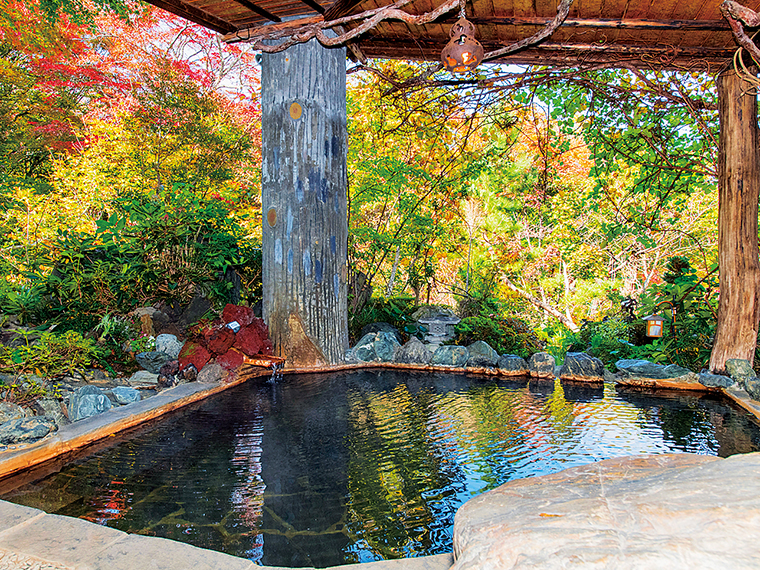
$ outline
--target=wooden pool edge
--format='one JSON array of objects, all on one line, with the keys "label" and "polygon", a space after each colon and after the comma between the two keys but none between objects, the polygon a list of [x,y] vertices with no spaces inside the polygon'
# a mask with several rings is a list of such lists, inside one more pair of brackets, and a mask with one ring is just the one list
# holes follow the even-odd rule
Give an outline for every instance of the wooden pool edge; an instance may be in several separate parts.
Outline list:
[{"label": "wooden pool edge", "polygon": [[120,407],[62,427],[56,432],[38,441],[28,445],[19,444],[16,448],[0,452],[0,479],[5,479],[21,473],[25,470],[87,447],[102,440],[140,425],[229,389],[256,377],[271,376],[272,370],[260,369],[247,372],[231,381],[223,383],[204,383],[192,382],[164,390],[147,399]]},{"label": "wooden pool edge", "polygon": [[[222,383],[206,384],[194,382],[167,389],[148,399],[121,407],[63,427],[57,432],[37,442],[15,449],[0,452],[0,479],[6,479],[26,470],[87,447],[97,442],[145,423],[253,379],[272,375],[270,368],[244,367],[233,381]],[[317,374],[356,370],[390,369],[394,370],[496,377],[538,383],[554,382],[554,377],[542,377],[494,368],[471,368],[376,362],[313,367],[285,368],[283,374]],[[760,402],[751,399],[744,389],[736,388],[725,389],[708,387],[693,383],[677,383],[666,380],[654,380],[645,382],[616,382],[620,386],[669,391],[695,391],[722,395],[760,422]],[[559,381],[574,385],[602,386],[601,382],[565,381]]]}]

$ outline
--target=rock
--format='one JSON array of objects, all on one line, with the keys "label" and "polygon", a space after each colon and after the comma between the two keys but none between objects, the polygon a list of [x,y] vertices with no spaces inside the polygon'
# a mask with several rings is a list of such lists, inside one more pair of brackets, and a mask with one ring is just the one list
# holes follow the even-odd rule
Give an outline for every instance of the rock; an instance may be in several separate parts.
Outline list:
[{"label": "rock", "polygon": [[366,335],[370,333],[383,332],[392,333],[400,344],[402,340],[398,329],[392,325],[386,322],[374,322],[366,325],[362,328],[359,336],[362,338]]},{"label": "rock", "polygon": [[151,351],[149,352],[138,353],[135,357],[138,364],[144,369],[154,374],[158,374],[161,368],[167,361],[171,360],[171,358],[167,353],[159,351]]},{"label": "rock", "polygon": [[375,333],[376,337],[374,344],[375,352],[379,361],[385,362],[389,362],[393,361],[396,350],[400,348],[400,344],[394,333],[380,331],[380,332]]},{"label": "rock", "polygon": [[198,374],[197,381],[201,383],[212,383],[224,381],[227,377],[228,373],[222,366],[215,362],[212,362],[207,364]]},{"label": "rock", "polygon": [[233,345],[235,341],[235,333],[225,325],[226,326],[218,326],[204,332],[204,336],[206,343],[206,349],[213,355],[220,355],[226,353]]},{"label": "rock", "polygon": [[553,356],[545,352],[540,352],[532,354],[528,361],[528,366],[529,374],[532,378],[547,379],[551,379],[555,378],[554,374],[555,360]]},{"label": "rock", "polygon": [[698,383],[698,375],[688,369],[674,364],[664,366],[663,373],[665,374],[665,378],[673,381],[689,383]]},{"label": "rock", "polygon": [[216,363],[226,370],[231,371],[236,369],[243,365],[244,361],[243,354],[232,348],[222,355],[216,358]]},{"label": "rock", "polygon": [[263,341],[267,339],[262,339],[258,327],[252,326],[244,326],[237,332],[233,347],[236,348],[248,356],[253,356],[259,353],[263,346]]},{"label": "rock", "polygon": [[108,374],[104,371],[100,369],[89,369],[84,372],[84,377],[88,382],[103,385],[110,383],[111,380]]},{"label": "rock", "polygon": [[528,363],[520,356],[509,354],[503,354],[497,362],[498,368],[509,375],[520,376],[528,376],[529,374]]},{"label": "rock", "polygon": [[655,379],[662,379],[666,378],[664,370],[664,366],[650,362],[646,360],[634,359],[621,359],[616,362],[618,373],[622,378],[637,377]]},{"label": "rock", "polygon": [[179,317],[178,324],[181,328],[185,328],[201,319],[204,315],[213,309],[212,303],[202,295],[196,295],[185,310]]},{"label": "rock", "polygon": [[95,386],[83,386],[77,390],[71,395],[68,406],[69,419],[74,422],[102,413],[111,409],[112,405],[110,399],[106,396],[101,389]]},{"label": "rock", "polygon": [[227,304],[224,308],[222,314],[222,318],[226,324],[227,323],[237,322],[241,328],[245,327],[251,324],[255,318],[254,311],[250,307],[231,304]]},{"label": "rock", "polygon": [[26,417],[28,413],[20,406],[10,402],[4,402],[0,402],[0,425],[10,421]]},{"label": "rock", "polygon": [[132,386],[153,386],[157,385],[158,379],[158,375],[145,370],[141,370],[134,373],[128,380],[128,384]]},{"label": "rock", "polygon": [[361,362],[355,355],[353,349],[349,348],[345,353],[343,360],[344,363],[349,364],[357,364]]},{"label": "rock", "polygon": [[655,387],[659,386],[686,389],[701,389],[698,375],[683,367],[673,364],[665,366],[644,360],[632,359],[623,359],[616,362],[618,381],[623,384],[640,386]]},{"label": "rock", "polygon": [[178,383],[177,375],[179,371],[179,362],[176,360],[171,360],[164,364],[159,371],[158,376],[157,383],[160,388],[168,388],[177,385]]},{"label": "rock", "polygon": [[364,335],[353,349],[354,356],[359,360],[363,362],[372,362],[374,361],[387,362],[393,361],[396,350],[400,348],[400,344],[396,339],[394,333],[382,332],[383,331]]},{"label": "rock", "polygon": [[196,368],[193,364],[189,364],[187,367],[179,371],[176,377],[179,384],[180,383],[184,383],[196,381],[198,376],[198,372]]},{"label": "rock", "polygon": [[466,366],[471,367],[491,368],[496,367],[500,357],[498,353],[487,343],[483,341],[476,341],[467,347],[469,357]]},{"label": "rock", "polygon": [[713,387],[726,388],[734,384],[734,380],[727,376],[711,373],[708,371],[701,371],[698,377],[698,381],[703,385],[709,387]]},{"label": "rock", "polygon": [[463,367],[466,365],[469,359],[469,353],[467,348],[465,347],[453,345],[445,345],[437,348],[435,352],[433,353],[430,364],[434,366],[440,366]]},{"label": "rock", "polygon": [[26,418],[19,418],[3,423],[0,427],[0,445],[9,445],[34,442],[57,430],[58,426],[53,418],[46,416],[34,416]]},{"label": "rock", "polygon": [[147,306],[149,307],[138,307],[129,314],[138,318],[141,324],[141,332],[146,336],[155,336],[155,329],[153,321],[153,315],[159,311],[153,307]]},{"label": "rock", "polygon": [[443,305],[423,305],[414,312],[411,317],[413,320],[418,321],[421,319],[428,319],[432,317],[440,315],[455,318],[457,318],[453,310]]},{"label": "rock", "polygon": [[178,358],[180,371],[192,364],[196,370],[202,369],[211,358],[211,354],[200,344],[192,342],[186,342],[181,351]]},{"label": "rock", "polygon": [[125,405],[142,400],[141,399],[141,395],[139,391],[133,388],[124,386],[118,386],[112,389],[112,392],[118,404]]},{"label": "rock", "polygon": [[733,455],[726,459],[690,454],[638,456],[610,459],[548,475],[512,481],[468,501],[456,512],[453,545],[456,563],[451,570],[473,570],[507,568],[519,570],[571,568],[581,570],[608,568],[618,570],[666,568],[672,570],[727,568],[736,569],[757,568],[760,527],[756,522],[760,517],[760,453]]},{"label": "rock", "polygon": [[760,401],[760,380],[757,376],[753,378],[747,378],[742,381],[742,386],[752,399]]},{"label": "rock", "polygon": [[412,364],[418,364],[425,365],[429,364],[432,358],[432,354],[422,342],[417,337],[413,337],[396,352],[395,361],[399,363]]},{"label": "rock", "polygon": [[169,360],[176,360],[178,357],[184,343],[179,341],[175,335],[171,334],[161,334],[156,337],[156,351],[165,353],[169,356]]},{"label": "rock", "polygon": [[604,367],[603,363],[597,358],[593,357],[581,352],[568,352],[561,368],[559,376],[561,380],[581,382],[599,383],[603,383]]},{"label": "rock", "polygon": [[605,382],[609,382],[613,383],[618,381],[618,376],[605,367],[604,370],[603,374],[603,378]]},{"label": "rock", "polygon": [[751,379],[756,377],[756,374],[747,360],[741,359],[730,359],[726,361],[726,370],[733,379],[741,384],[746,379]]},{"label": "rock", "polygon": [[368,333],[361,338],[352,350],[354,357],[361,362],[371,362],[377,360],[377,355],[374,349],[374,341],[376,338],[376,333]]},{"label": "rock", "polygon": [[67,425],[71,423],[64,413],[61,403],[58,399],[48,398],[41,398],[35,401],[35,406],[40,416],[43,415],[47,416],[53,419],[59,427]]}]

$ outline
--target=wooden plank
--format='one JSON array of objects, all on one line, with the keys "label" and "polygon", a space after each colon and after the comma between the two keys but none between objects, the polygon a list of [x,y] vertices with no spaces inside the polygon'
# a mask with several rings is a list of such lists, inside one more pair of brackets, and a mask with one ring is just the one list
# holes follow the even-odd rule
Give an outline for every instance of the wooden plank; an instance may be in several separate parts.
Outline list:
[{"label": "wooden plank", "polygon": [[[549,42],[511,54],[496,61],[504,63],[553,65],[578,65],[580,60],[595,62],[609,63],[616,58],[627,58],[635,64],[641,64],[641,57],[645,55],[655,58],[668,58],[663,60],[681,66],[692,64],[696,68],[703,69],[725,63],[731,56],[732,50],[724,48],[702,48],[688,47],[675,50],[668,46],[653,46],[625,45],[611,46],[592,44],[578,44],[572,45]],[[425,39],[418,38],[413,40],[399,38],[390,43],[377,39],[363,44],[364,52],[370,57],[404,58],[411,54],[416,59],[436,60],[440,51],[440,43]],[[485,43],[484,48],[488,51],[504,46]]]},{"label": "wooden plank", "polygon": [[340,18],[352,12],[355,7],[356,7],[363,2],[360,0],[336,0],[326,11],[324,15],[326,20],[330,20]]},{"label": "wooden plank", "polygon": [[198,24],[223,34],[234,31],[237,28],[231,23],[221,19],[213,15],[202,11],[190,5],[185,4],[179,0],[145,0],[149,3],[164,10]]},{"label": "wooden plank", "polygon": [[[633,30],[721,30],[731,30],[726,20],[710,20],[706,21],[694,20],[684,20],[600,19],[584,19],[568,17],[561,26],[567,28],[587,28]],[[553,18],[535,17],[479,17],[467,18],[473,23],[479,25],[495,25],[502,26],[506,25],[540,27],[547,25]],[[453,24],[457,19],[450,15],[440,21],[445,24]]]},{"label": "wooden plank", "polygon": [[319,4],[313,0],[299,0],[320,14],[324,14],[327,10]]},{"label": "wooden plank", "polygon": [[267,19],[274,22],[282,22],[281,18],[275,15],[263,8],[254,3],[249,0],[233,0],[237,3]]}]

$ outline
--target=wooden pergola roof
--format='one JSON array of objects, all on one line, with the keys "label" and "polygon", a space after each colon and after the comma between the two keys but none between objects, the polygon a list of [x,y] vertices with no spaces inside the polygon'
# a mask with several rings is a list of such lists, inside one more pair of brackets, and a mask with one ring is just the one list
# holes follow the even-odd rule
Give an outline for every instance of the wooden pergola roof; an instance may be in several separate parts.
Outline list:
[{"label": "wooden pergola roof", "polygon": [[[521,64],[559,65],[565,66],[597,62],[626,61],[639,66],[709,68],[722,65],[732,56],[737,47],[727,21],[720,15],[721,0],[574,0],[566,19],[553,34],[540,43],[501,57],[497,61]],[[392,4],[391,0],[204,0],[145,0],[152,4],[223,34],[229,42],[263,36],[272,31],[292,30],[296,34],[299,27],[361,13]],[[488,52],[507,46],[538,32],[556,16],[559,0],[466,0],[467,18],[476,25],[478,38]],[[425,25],[411,25],[399,20],[386,20],[351,41],[368,57],[420,60],[438,60],[449,38],[449,29],[458,16],[456,8]],[[414,0],[402,8],[407,13],[417,15],[433,12],[444,0]],[[760,11],[760,0],[741,0],[742,4],[755,11]],[[338,32],[344,32],[359,24],[347,22]]]}]

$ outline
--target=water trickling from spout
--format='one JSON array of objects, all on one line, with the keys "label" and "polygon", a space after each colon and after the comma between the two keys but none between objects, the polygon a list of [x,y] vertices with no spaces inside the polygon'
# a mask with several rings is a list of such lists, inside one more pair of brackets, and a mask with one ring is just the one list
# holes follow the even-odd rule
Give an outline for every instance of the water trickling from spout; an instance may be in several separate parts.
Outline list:
[{"label": "water trickling from spout", "polygon": [[282,370],[285,363],[279,362],[272,362],[271,366],[272,368],[272,375],[268,381],[268,383],[273,384],[278,380],[283,378]]}]

